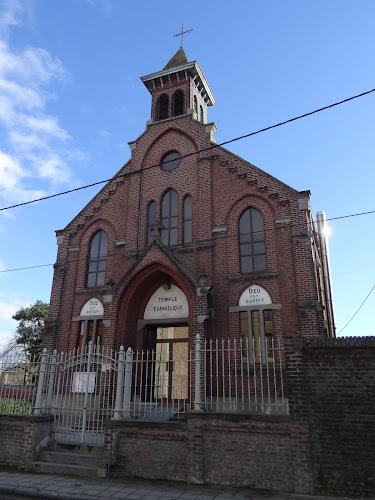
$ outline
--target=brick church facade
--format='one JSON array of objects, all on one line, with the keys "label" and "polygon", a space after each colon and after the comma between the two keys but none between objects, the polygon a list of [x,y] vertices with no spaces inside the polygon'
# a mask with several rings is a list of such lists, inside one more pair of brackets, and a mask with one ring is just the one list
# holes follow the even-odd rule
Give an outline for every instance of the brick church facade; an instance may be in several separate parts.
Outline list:
[{"label": "brick church facade", "polygon": [[57,237],[58,248],[51,298],[37,385],[29,391],[36,396],[29,406],[34,415],[0,415],[0,464],[56,472],[56,460],[75,474],[88,448],[98,449],[98,467],[83,465],[98,477],[133,477],[249,487],[280,491],[374,497],[374,395],[375,338],[336,338],[323,212],[318,212],[316,224],[309,203],[309,191],[297,191],[214,142],[215,124],[208,121],[209,108],[216,103],[198,62],[189,62],[181,48],[162,70],[141,78],[151,96],[151,117],[139,138],[130,143],[131,158]]},{"label": "brick church facade", "polygon": [[131,158],[112,179],[64,229],[57,231],[58,254],[55,268],[45,343],[46,348],[66,351],[92,343],[117,349],[121,346],[143,349],[153,347],[167,329],[169,342],[185,340],[189,345],[198,333],[204,339],[222,338],[255,340],[261,345],[270,337],[283,342],[284,336],[308,337],[335,336],[329,282],[324,261],[323,240],[316,230],[309,202],[309,191],[297,191],[214,142],[216,125],[208,121],[209,107],[215,104],[212,92],[198,63],[188,61],[183,49],[179,50],[163,70],[141,78],[151,96],[151,117],[144,132],[130,144]]}]

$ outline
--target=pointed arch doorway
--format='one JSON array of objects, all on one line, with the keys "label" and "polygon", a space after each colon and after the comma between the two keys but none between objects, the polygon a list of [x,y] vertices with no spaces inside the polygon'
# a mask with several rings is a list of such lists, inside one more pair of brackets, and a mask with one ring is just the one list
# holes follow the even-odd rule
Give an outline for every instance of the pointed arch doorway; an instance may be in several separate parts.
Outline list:
[{"label": "pointed arch doorway", "polygon": [[188,399],[188,343],[189,331],[188,326],[189,308],[187,299],[183,291],[175,285],[165,282],[150,297],[145,308],[143,318],[140,322],[143,332],[143,350],[146,354],[143,364],[143,382],[146,399],[165,402]]}]

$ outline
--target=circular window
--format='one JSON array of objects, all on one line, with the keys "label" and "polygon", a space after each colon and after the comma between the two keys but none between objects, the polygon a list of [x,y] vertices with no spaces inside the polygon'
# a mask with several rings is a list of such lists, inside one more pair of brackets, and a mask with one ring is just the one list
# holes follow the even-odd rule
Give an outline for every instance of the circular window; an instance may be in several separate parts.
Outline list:
[{"label": "circular window", "polygon": [[175,169],[179,166],[181,159],[181,155],[176,151],[169,151],[162,159],[161,164],[161,168],[165,171],[171,171]]}]

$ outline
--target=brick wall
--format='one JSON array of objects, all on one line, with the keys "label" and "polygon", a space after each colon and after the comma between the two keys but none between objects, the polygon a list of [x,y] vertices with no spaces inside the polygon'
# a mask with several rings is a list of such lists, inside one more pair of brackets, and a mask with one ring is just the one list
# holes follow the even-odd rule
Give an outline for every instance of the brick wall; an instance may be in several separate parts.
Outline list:
[{"label": "brick wall", "polygon": [[362,338],[316,339],[304,342],[303,357],[307,388],[307,399],[309,412],[310,430],[316,492],[339,495],[374,497],[375,491],[375,337]]},{"label": "brick wall", "polygon": [[107,422],[107,441],[110,452],[110,476],[115,477],[136,477],[175,480],[184,482],[244,486],[273,490],[294,491],[294,479],[290,435],[290,423],[288,417],[253,417],[198,414],[189,414],[186,421],[162,423],[128,422]]},{"label": "brick wall", "polygon": [[15,467],[23,470],[27,469],[28,462],[35,460],[39,451],[46,446],[52,431],[52,417],[46,416],[30,416],[0,415],[0,465],[3,466]]}]

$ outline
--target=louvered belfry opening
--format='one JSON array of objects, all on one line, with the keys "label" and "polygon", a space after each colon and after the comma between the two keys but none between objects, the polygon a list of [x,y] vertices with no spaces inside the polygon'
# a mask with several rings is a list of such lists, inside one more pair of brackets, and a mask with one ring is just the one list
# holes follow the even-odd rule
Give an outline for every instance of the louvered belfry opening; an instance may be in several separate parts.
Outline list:
[{"label": "louvered belfry opening", "polygon": [[184,108],[184,95],[183,91],[179,90],[178,89],[173,96],[173,116],[178,116],[183,114]]},{"label": "louvered belfry opening", "polygon": [[158,101],[157,110],[157,121],[163,120],[168,118],[169,104],[169,100],[168,95],[165,94],[161,95]]},{"label": "louvered belfry opening", "polygon": [[198,107],[197,98],[198,97],[194,96],[194,111],[197,115],[198,113]]},{"label": "louvered belfry opening", "polygon": [[199,118],[202,123],[203,123],[204,119],[203,108],[200,104],[200,118]]}]

